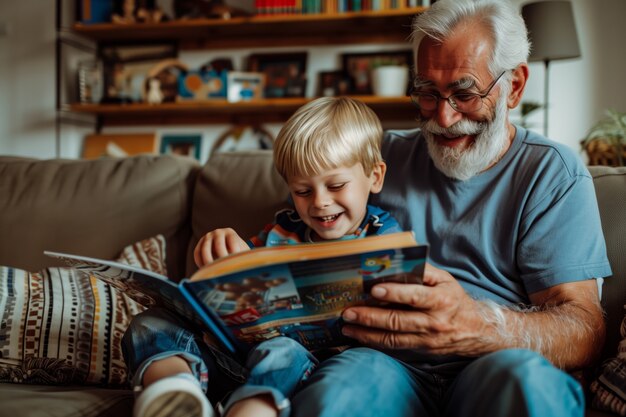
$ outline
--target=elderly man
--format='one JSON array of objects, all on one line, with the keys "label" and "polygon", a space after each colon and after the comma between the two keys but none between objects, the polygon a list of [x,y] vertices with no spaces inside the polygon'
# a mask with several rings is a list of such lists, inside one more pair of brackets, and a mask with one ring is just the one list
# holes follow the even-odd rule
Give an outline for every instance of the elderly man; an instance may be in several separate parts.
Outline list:
[{"label": "elderly man", "polygon": [[421,241],[431,244],[430,263],[425,270],[424,285],[380,284],[371,291],[375,297],[407,306],[398,310],[363,307],[346,309],[344,334],[376,349],[354,348],[325,361],[293,399],[293,416],[583,416],[584,398],[581,386],[566,371],[584,368],[595,359],[604,336],[604,324],[599,298],[600,278],[610,275],[591,176],[572,150],[508,122],[508,111],[519,104],[527,81],[529,44],[523,20],[513,6],[502,0],[440,0],[415,20],[413,33],[416,69],[412,99],[417,106],[418,130],[389,132],[384,148],[389,171],[384,189],[374,203],[388,210]]}]

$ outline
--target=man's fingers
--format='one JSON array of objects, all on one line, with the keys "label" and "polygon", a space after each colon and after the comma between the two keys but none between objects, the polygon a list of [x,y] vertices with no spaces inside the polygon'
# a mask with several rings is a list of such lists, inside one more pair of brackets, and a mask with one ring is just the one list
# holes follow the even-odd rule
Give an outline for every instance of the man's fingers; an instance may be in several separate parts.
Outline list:
[{"label": "man's fingers", "polygon": [[391,332],[369,328],[349,325],[345,325],[342,329],[342,333],[346,336],[352,338],[365,345],[379,348],[390,349],[409,349],[418,346],[423,346],[426,339],[415,333],[411,333]]},{"label": "man's fingers", "polygon": [[352,307],[345,310],[342,315],[345,322],[375,329],[398,332],[422,332],[429,327],[430,320],[428,315],[418,311],[369,307]]},{"label": "man's fingers", "polygon": [[438,268],[428,263],[426,263],[424,271],[423,284],[430,286],[435,286],[435,285],[446,281],[453,280],[453,277],[446,271]]},{"label": "man's fingers", "polygon": [[375,298],[384,301],[407,305],[419,310],[429,309],[435,307],[435,298],[433,294],[436,291],[432,288],[427,286],[416,284],[390,283],[377,284],[372,288],[371,295]]}]

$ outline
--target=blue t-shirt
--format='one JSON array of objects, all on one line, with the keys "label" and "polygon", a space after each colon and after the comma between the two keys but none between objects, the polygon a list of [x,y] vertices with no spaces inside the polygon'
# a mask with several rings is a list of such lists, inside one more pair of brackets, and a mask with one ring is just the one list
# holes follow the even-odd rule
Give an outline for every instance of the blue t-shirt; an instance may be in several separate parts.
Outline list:
[{"label": "blue t-shirt", "polygon": [[[313,231],[301,219],[297,212],[292,209],[285,209],[276,213],[274,222],[266,226],[259,234],[248,241],[249,247],[274,246],[288,245],[312,242],[311,232]],[[359,238],[367,236],[379,235],[402,231],[397,221],[388,213],[375,206],[368,205],[365,216],[358,229],[352,234],[342,237],[341,240]]]},{"label": "blue t-shirt", "polygon": [[611,275],[592,179],[584,164],[570,148],[552,141],[518,126],[511,146],[502,159],[490,169],[465,181],[450,179],[437,169],[428,155],[426,144],[418,129],[387,132],[383,146],[383,156],[388,166],[384,190],[371,198],[373,203],[392,213],[405,230],[414,230],[417,241],[430,244],[429,258],[432,264],[450,272],[473,298],[488,298],[503,304],[530,303],[527,295],[561,283],[604,277]]}]

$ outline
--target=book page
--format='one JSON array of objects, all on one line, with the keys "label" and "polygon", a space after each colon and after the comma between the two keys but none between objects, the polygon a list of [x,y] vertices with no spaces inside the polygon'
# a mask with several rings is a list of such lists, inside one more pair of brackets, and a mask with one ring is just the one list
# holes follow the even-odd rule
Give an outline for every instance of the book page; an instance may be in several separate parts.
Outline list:
[{"label": "book page", "polygon": [[196,323],[204,325],[203,321],[198,318],[196,313],[188,303],[185,297],[181,294],[177,283],[170,281],[167,277],[151,271],[134,266],[110,260],[106,260],[78,255],[48,251],[44,251],[46,255],[60,259],[68,265],[83,273],[88,277],[94,277],[105,282],[145,307],[160,307],[176,313]]}]

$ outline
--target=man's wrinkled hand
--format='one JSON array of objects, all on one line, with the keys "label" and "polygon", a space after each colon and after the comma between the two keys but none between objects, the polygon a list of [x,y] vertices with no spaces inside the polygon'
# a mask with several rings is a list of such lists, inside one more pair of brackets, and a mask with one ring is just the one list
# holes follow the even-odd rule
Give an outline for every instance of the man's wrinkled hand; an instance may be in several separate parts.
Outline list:
[{"label": "man's wrinkled hand", "polygon": [[347,324],[343,328],[344,335],[351,337],[364,344],[380,348],[393,349],[416,349],[436,354],[455,354],[474,356],[483,352],[485,348],[481,337],[485,324],[479,312],[478,303],[470,297],[453,277],[447,272],[427,264],[424,273],[424,285],[389,283],[378,284],[371,291],[373,297],[383,301],[406,305],[408,309],[401,309],[359,306],[346,309],[343,313],[343,317]]}]

